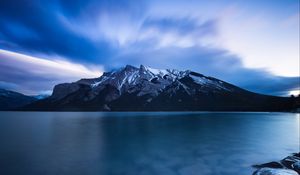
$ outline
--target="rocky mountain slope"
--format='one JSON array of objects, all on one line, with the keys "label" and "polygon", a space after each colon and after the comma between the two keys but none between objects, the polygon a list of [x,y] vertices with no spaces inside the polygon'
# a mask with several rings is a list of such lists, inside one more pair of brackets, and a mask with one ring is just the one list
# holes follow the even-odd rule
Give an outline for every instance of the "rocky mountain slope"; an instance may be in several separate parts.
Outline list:
[{"label": "rocky mountain slope", "polygon": [[98,78],[92,79],[82,79],[76,82],[60,84],[55,86],[52,95],[48,98],[36,102],[23,108],[25,110],[53,110],[62,111],[67,110],[74,111],[148,111],[221,111],[280,111],[289,110],[295,107],[295,102],[289,98],[269,96],[253,93],[212,77],[209,77],[189,70],[181,71],[170,69],[163,70],[155,69],[141,65],[139,68],[128,65],[120,69],[110,72],[106,72]]},{"label": "rocky mountain slope", "polygon": [[31,103],[35,101],[37,101],[37,99],[33,97],[24,95],[20,93],[12,91],[9,91],[4,89],[0,89],[0,110],[12,110],[17,108]]}]

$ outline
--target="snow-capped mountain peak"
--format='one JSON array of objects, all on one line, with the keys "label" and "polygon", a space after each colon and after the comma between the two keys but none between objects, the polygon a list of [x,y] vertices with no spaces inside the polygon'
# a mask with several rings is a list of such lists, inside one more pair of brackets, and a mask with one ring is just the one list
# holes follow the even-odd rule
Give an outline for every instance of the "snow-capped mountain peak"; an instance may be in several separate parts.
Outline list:
[{"label": "snow-capped mountain peak", "polygon": [[144,67],[145,71],[146,71],[156,76],[163,76],[169,73],[167,70],[163,69],[158,69],[147,66],[140,65],[142,66],[140,67]]},{"label": "snow-capped mountain peak", "polygon": [[82,79],[74,83],[58,85],[54,89],[52,98],[60,99],[78,90],[83,86],[89,86],[91,89],[89,93],[88,100],[96,98],[103,90],[108,88],[108,91],[115,91],[114,95],[109,97],[110,101],[116,99],[125,94],[135,94],[138,96],[149,96],[149,99],[157,96],[164,91],[174,92],[179,91],[182,89],[190,96],[192,96],[199,92],[204,93],[212,92],[216,93],[226,91],[230,91],[231,87],[219,80],[205,76],[201,74],[187,70],[181,71],[174,69],[158,69],[142,65],[138,68],[130,65],[124,67],[110,72],[105,72],[101,77],[93,79]]},{"label": "snow-capped mountain peak", "polygon": [[[94,110],[107,110],[120,111],[124,110],[129,111],[150,110],[229,110],[236,109],[245,110],[268,109],[274,109],[274,104],[284,107],[289,105],[284,100],[278,99],[273,99],[270,97],[257,94],[247,91],[215,78],[206,76],[189,70],[181,71],[174,69],[157,69],[141,65],[139,68],[128,65],[124,67],[110,72],[105,72],[101,77],[93,79],[82,79],[76,82],[56,85],[51,96],[45,100],[41,100],[38,104],[33,105],[34,109],[42,107],[53,109],[67,109],[71,110],[75,109]],[[273,104],[268,102],[268,100],[274,101]]]},{"label": "snow-capped mountain peak", "polygon": [[102,76],[98,78],[93,80],[90,85],[93,88],[97,88],[97,87],[109,84],[110,85],[117,88],[120,91],[127,91],[127,89],[135,89],[135,85],[139,84],[141,89],[145,88],[154,87],[151,89],[155,91],[164,89],[167,86],[185,77],[189,77],[197,84],[204,86],[209,86],[213,88],[222,89],[227,89],[222,85],[222,81],[217,81],[201,74],[196,73],[188,70],[184,71],[180,71],[175,69],[158,69],[142,65],[138,68],[128,65],[120,69],[110,72],[105,72]]}]

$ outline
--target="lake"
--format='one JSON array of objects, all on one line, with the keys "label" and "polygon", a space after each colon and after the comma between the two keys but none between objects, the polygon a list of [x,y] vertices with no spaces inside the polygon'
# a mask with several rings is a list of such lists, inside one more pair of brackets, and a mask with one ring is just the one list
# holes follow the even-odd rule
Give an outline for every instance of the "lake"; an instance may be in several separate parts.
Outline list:
[{"label": "lake", "polygon": [[222,175],[251,175],[254,170],[251,166],[255,164],[279,160],[292,153],[299,152],[299,125],[300,119],[299,114],[287,113],[192,113],[169,112],[129,113],[76,112],[0,112],[0,174],[11,175],[17,174],[28,175],[95,175]]}]

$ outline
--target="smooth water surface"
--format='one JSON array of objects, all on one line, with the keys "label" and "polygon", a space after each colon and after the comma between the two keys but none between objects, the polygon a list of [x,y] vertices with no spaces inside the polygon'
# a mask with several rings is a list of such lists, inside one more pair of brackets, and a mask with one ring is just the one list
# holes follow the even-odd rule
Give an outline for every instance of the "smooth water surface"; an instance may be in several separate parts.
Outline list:
[{"label": "smooth water surface", "polygon": [[0,112],[0,174],[11,175],[17,174],[26,175],[104,175],[240,175],[251,175],[254,169],[250,165],[278,160],[294,152],[299,152],[299,115],[288,113],[152,113],[133,113],[45,112]]}]

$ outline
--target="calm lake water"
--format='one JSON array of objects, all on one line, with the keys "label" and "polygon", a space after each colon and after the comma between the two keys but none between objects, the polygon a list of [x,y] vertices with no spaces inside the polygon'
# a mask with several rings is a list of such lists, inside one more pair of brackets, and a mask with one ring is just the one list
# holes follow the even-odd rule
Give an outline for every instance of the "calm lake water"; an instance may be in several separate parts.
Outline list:
[{"label": "calm lake water", "polygon": [[251,175],[254,169],[250,165],[281,159],[293,152],[299,152],[299,125],[300,119],[299,114],[285,113],[149,113],[117,113],[77,112],[0,112],[0,174],[7,175],[15,174],[28,175],[132,175]]}]

